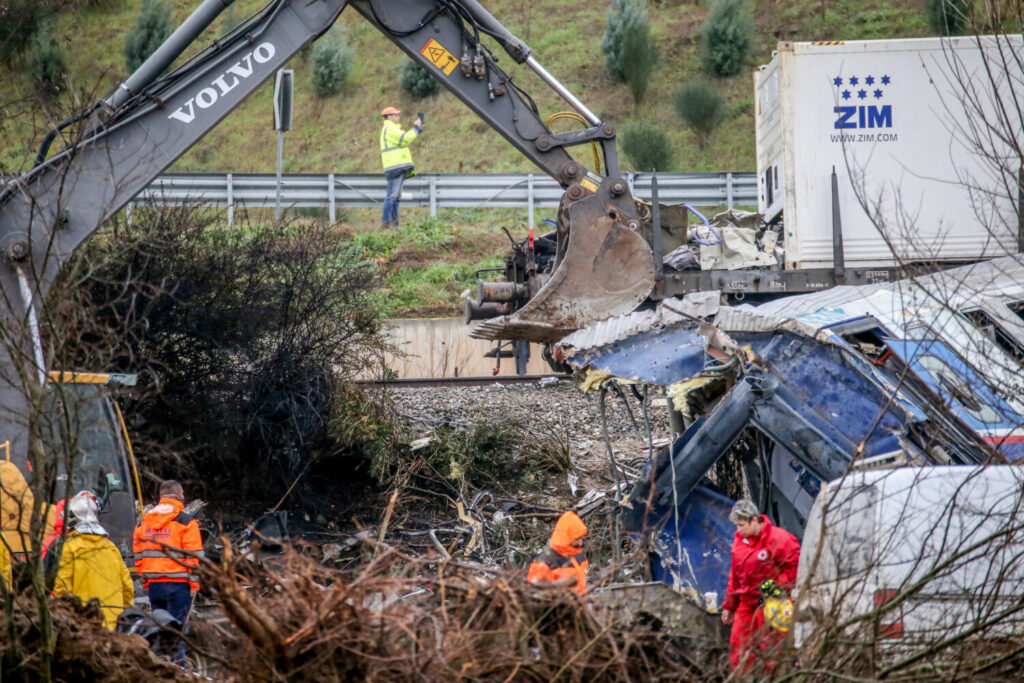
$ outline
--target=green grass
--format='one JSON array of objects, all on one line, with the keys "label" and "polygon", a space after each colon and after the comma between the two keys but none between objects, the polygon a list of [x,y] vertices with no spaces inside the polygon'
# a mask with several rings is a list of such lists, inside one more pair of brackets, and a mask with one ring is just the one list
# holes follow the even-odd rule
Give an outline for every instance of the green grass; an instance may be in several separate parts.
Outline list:
[{"label": "green grass", "polygon": [[354,243],[363,249],[368,258],[390,258],[399,247],[416,247],[428,249],[437,249],[446,245],[453,240],[454,228],[444,221],[429,216],[405,223],[397,228],[361,232],[357,232],[353,238]]},{"label": "green grass", "polygon": [[452,314],[461,311],[452,309],[460,303],[458,297],[466,289],[475,286],[476,270],[501,266],[503,262],[499,255],[493,255],[485,259],[470,263],[435,263],[422,267],[398,268],[386,276],[386,288],[381,294],[380,305],[386,316],[397,317],[413,314],[429,315]]}]

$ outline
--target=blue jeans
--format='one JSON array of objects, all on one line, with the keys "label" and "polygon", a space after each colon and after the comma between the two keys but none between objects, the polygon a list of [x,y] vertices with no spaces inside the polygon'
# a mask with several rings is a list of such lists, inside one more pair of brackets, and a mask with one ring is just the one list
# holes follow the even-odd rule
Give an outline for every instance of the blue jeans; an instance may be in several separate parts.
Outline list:
[{"label": "blue jeans", "polygon": [[[149,599],[152,609],[162,609],[168,612],[182,624],[182,633],[188,633],[188,619],[193,600],[188,582],[156,581],[150,581],[148,588]],[[184,667],[186,662],[186,647],[184,639],[179,639],[170,656],[172,663]]]},{"label": "blue jeans", "polygon": [[385,177],[387,182],[385,199],[381,218],[382,224],[398,226],[398,208],[401,192],[405,177],[405,171],[393,172],[385,173]]}]

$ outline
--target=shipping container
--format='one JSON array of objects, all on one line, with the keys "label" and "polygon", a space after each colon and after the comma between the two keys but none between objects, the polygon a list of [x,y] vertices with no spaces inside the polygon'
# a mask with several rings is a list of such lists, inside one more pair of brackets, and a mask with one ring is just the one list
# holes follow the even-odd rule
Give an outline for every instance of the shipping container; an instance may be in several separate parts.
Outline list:
[{"label": "shipping container", "polygon": [[1024,42],[1020,36],[977,37],[831,42],[781,42],[770,63],[755,72],[756,149],[760,210],[768,221],[782,221],[785,270],[824,268],[833,266],[833,213],[832,172],[837,174],[843,250],[846,268],[894,267],[909,262],[966,262],[1018,252],[1019,219],[1016,204],[1021,185],[1020,156],[1009,143],[1024,144],[1020,121],[1022,80],[1018,65]]}]

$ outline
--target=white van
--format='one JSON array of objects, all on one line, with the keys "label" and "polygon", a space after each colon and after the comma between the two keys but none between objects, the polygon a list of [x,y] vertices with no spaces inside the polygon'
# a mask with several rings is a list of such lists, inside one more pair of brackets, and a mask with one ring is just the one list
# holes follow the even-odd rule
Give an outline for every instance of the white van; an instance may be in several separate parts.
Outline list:
[{"label": "white van", "polygon": [[934,654],[940,657],[946,643],[962,646],[980,639],[995,643],[1024,633],[1024,468],[1002,465],[985,467],[951,466],[858,471],[825,485],[812,507],[804,536],[799,565],[793,634],[797,648],[809,644],[815,633],[840,635],[837,641],[893,655],[935,646]]}]

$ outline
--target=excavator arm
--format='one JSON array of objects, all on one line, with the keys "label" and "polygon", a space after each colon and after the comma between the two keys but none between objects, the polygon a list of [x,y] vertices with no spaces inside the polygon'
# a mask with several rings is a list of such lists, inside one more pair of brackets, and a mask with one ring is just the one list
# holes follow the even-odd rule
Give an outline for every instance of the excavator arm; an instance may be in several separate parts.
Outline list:
[{"label": "excavator arm", "polygon": [[[567,189],[560,213],[560,262],[548,283],[535,292],[529,304],[507,318],[490,321],[484,336],[552,341],[595,320],[634,309],[653,287],[653,266],[634,201],[625,180],[619,177],[613,127],[599,120],[537,62],[525,44],[510,33],[474,0],[276,0],[169,74],[162,75],[233,0],[205,0],[202,4],[135,73],[99,102],[63,123],[61,129],[75,123],[84,130],[61,151],[49,156],[49,147],[60,129],[47,136],[34,169],[7,184],[0,195],[0,279],[10,324],[34,328],[35,309],[47,295],[62,265],[88,237],[199,140],[302,48],[328,29],[349,4],[521,152]],[[585,130],[554,134],[544,122],[531,98],[498,63],[498,58],[484,43],[485,36],[497,43],[515,63],[527,66],[564,98],[589,124]],[[567,148],[591,142],[601,145],[607,176],[597,175],[571,158]],[[5,373],[0,380],[0,406],[18,417],[27,413],[15,373]],[[39,336],[18,352],[42,378],[45,367]],[[1,367],[15,366],[15,358],[0,358]]]}]

